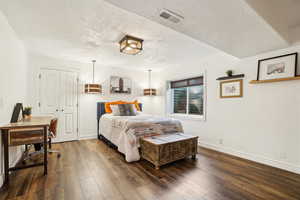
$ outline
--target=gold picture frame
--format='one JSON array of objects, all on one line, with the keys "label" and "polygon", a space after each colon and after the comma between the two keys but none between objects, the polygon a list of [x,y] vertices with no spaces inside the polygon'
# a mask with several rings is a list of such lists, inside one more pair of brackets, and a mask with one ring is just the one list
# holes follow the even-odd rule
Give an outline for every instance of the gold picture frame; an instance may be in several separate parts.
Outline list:
[{"label": "gold picture frame", "polygon": [[243,80],[241,79],[237,80],[233,80],[225,81],[220,82],[220,98],[239,98],[243,97]]}]

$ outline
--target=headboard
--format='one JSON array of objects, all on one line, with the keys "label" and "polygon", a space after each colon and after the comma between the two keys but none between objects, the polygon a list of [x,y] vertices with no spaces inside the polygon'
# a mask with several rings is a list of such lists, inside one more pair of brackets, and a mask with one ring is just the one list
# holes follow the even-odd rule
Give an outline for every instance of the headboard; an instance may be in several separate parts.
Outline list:
[{"label": "headboard", "polygon": [[[98,136],[99,134],[99,122],[102,115],[106,113],[105,110],[105,103],[107,102],[97,102],[97,124]],[[142,111],[142,105],[143,104],[139,103],[140,108]]]}]

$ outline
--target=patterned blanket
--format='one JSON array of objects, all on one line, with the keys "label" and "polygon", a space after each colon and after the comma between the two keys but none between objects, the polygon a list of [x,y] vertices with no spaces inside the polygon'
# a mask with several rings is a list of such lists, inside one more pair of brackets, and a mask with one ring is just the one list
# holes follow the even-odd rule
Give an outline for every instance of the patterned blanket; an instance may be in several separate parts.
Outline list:
[{"label": "patterned blanket", "polygon": [[138,151],[139,145],[139,141],[141,137],[147,137],[157,135],[174,133],[183,132],[183,129],[180,121],[175,119],[165,118],[151,117],[151,118],[128,120],[125,121],[117,119],[113,121],[113,126],[116,128],[120,128],[124,131],[121,132],[117,146],[119,151],[125,154],[126,160],[127,162],[131,162],[136,161],[140,159],[139,150]]}]

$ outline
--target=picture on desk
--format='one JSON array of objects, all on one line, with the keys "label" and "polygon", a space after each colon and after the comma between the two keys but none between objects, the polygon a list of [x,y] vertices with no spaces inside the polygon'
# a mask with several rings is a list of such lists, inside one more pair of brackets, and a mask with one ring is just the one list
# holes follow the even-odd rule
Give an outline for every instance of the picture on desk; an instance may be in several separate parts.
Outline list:
[{"label": "picture on desk", "polygon": [[19,121],[21,118],[22,120],[22,115],[19,115],[22,113],[23,115],[23,104],[21,103],[17,103],[14,108],[11,119],[10,123],[15,123]]}]

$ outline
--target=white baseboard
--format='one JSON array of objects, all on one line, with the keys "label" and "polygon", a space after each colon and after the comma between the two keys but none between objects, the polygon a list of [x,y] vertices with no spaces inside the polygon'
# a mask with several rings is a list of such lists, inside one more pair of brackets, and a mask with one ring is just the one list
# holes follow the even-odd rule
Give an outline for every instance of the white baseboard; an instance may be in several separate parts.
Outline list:
[{"label": "white baseboard", "polygon": [[295,173],[300,174],[300,166],[297,166],[283,161],[271,159],[266,157],[252,154],[243,152],[233,149],[226,147],[222,147],[218,145],[201,142],[199,142],[199,146],[205,147],[206,148],[211,149],[228,154],[232,155],[249,160],[259,163],[278,168],[289,171]]},{"label": "white baseboard", "polygon": [[85,140],[92,139],[96,139],[99,137],[96,135],[92,135],[88,136],[80,136],[79,140]]}]

